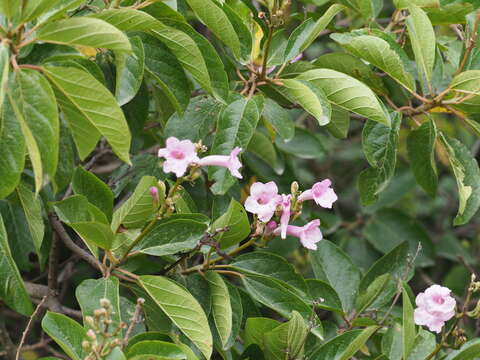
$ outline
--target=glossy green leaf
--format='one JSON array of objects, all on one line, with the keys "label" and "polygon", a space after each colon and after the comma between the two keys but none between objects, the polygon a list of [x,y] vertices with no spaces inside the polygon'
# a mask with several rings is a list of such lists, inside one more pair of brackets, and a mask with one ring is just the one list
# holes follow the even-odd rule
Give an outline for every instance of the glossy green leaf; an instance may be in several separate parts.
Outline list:
[{"label": "glossy green leaf", "polygon": [[236,32],[232,24],[219,3],[212,0],[187,0],[188,5],[191,7],[199,19],[223,42],[231,49],[237,58],[241,58],[240,49],[240,41]]},{"label": "glossy green leaf", "polygon": [[342,305],[341,301],[336,291],[326,282],[316,279],[307,279],[306,282],[307,287],[309,296],[311,299],[312,304],[318,308],[343,314]]},{"label": "glossy green leaf", "polygon": [[235,200],[232,199],[226,212],[213,223],[211,227],[213,231],[227,227],[228,230],[220,232],[216,237],[220,244],[221,248],[225,249],[238,243],[245,239],[250,233],[250,225],[248,217],[245,210],[241,204]]},{"label": "glossy green leaf", "polygon": [[106,215],[108,219],[111,219],[113,210],[114,195],[108,186],[101,180],[92,173],[78,166],[73,175],[72,182],[73,193],[85,196],[91,204],[95,205],[99,209]]},{"label": "glossy green leaf", "polygon": [[404,286],[402,289],[403,321],[402,333],[403,351],[403,358],[407,359],[413,349],[416,335],[416,327],[414,321],[414,311],[407,291]]},{"label": "glossy green leaf", "polygon": [[38,17],[44,13],[48,11],[53,7],[56,7],[62,1],[58,0],[38,0],[36,1],[27,1],[24,6],[22,10],[22,15],[21,17],[23,22],[27,22]]},{"label": "glossy green leaf", "polygon": [[379,101],[373,92],[367,86],[356,79],[345,74],[329,69],[315,69],[305,72],[297,78],[300,79],[310,81],[324,91],[329,101],[338,106],[350,111],[354,112],[367,118],[390,126],[390,119],[383,109]]},{"label": "glossy green leaf", "polygon": [[2,42],[0,45],[0,113],[1,113],[8,85],[9,74],[10,66],[10,54],[9,47]]},{"label": "glossy green leaf", "polygon": [[133,194],[114,212],[111,227],[113,231],[116,231],[120,225],[126,228],[138,228],[143,226],[147,221],[151,219],[154,213],[154,206],[152,198],[149,191],[150,187],[156,186],[158,181],[152,176],[146,176],[142,177]]},{"label": "glossy green leaf", "polygon": [[41,15],[37,20],[37,24],[41,24],[58,19],[64,16],[68,10],[69,11],[75,9],[82,4],[84,0],[62,0],[57,2],[52,6],[48,10],[48,11]]},{"label": "glossy green leaf", "polygon": [[16,311],[26,316],[30,316],[33,311],[33,307],[29,296],[27,292],[22,278],[11,253],[2,216],[0,214],[0,271],[2,274],[0,281],[0,299],[7,305]]},{"label": "glossy green leaf", "polygon": [[420,328],[418,333],[415,339],[412,350],[409,355],[408,360],[423,360],[428,357],[428,355],[432,353],[436,346],[436,338],[434,334],[426,330]]},{"label": "glossy green leaf", "polygon": [[354,303],[360,282],[361,275],[360,271],[353,263],[349,256],[333,243],[327,240],[324,240],[320,242],[317,250],[310,253],[312,267],[316,278],[327,282],[337,293],[341,300],[344,312],[348,312],[353,309]]},{"label": "glossy green leaf", "polygon": [[204,236],[208,228],[209,219],[203,215],[199,214],[174,214],[157,222],[150,232],[144,238],[139,244],[137,249],[143,253],[156,256],[164,256],[188,251],[196,247]]},{"label": "glossy green leaf", "polygon": [[257,130],[254,133],[248,146],[247,150],[255,154],[261,159],[265,161],[265,163],[270,164],[274,168],[277,162],[277,154],[274,146],[272,140],[261,132]]},{"label": "glossy green leaf", "polygon": [[413,76],[407,72],[401,59],[397,53],[390,47],[389,43],[379,37],[367,35],[354,36],[341,33],[343,34],[332,34],[331,38],[336,41],[354,55],[364,60],[387,73],[388,74],[406,88],[412,91],[415,91],[415,84]]},{"label": "glossy green leaf", "polygon": [[201,307],[191,294],[171,280],[160,276],[145,276],[139,277],[139,283],[162,310],[173,322],[199,349],[208,360],[212,354],[213,342],[206,315]]},{"label": "glossy green leaf", "polygon": [[[131,136],[123,113],[112,94],[89,73],[73,68],[63,67],[45,66],[44,71],[49,80],[53,83],[59,104],[65,114],[77,146],[81,158],[85,158],[93,149],[98,139],[97,134],[103,135],[112,147],[113,151],[124,161],[129,163],[129,152]],[[93,133],[89,132],[93,129]]]},{"label": "glossy green leaf", "polygon": [[74,17],[63,20],[60,20],[49,23],[41,27],[37,34],[37,38],[42,41],[60,44],[80,46],[85,46],[97,48],[105,48],[117,51],[122,51],[131,52],[132,50],[129,40],[120,30],[104,21],[88,17]]},{"label": "glossy green leaf", "polygon": [[333,104],[332,109],[331,120],[329,124],[327,124],[326,129],[336,138],[342,139],[347,138],[350,125],[350,114],[345,110]]},{"label": "glossy green leaf", "polygon": [[270,318],[256,317],[258,318],[247,318],[245,325],[245,332],[244,339],[246,348],[247,347],[252,344],[257,344],[262,350],[264,347],[264,335],[268,332],[276,328],[282,324],[278,321]]},{"label": "glossy green leaf", "polygon": [[364,292],[360,293],[356,300],[355,308],[356,308],[358,314],[360,314],[371,305],[384,290],[387,285],[390,281],[390,274],[386,273],[377,277],[368,287]]},{"label": "glossy green leaf", "polygon": [[154,360],[187,359],[187,357],[180,347],[174,344],[168,342],[156,340],[145,340],[147,341],[142,341],[135,344],[129,348],[126,354],[129,360]]},{"label": "glossy green leaf", "polygon": [[259,252],[253,252],[236,257],[235,261],[231,265],[237,270],[249,274],[265,276],[271,277],[281,282],[291,286],[292,290],[300,296],[304,298],[308,291],[305,281],[301,275],[296,272],[294,267],[286,260],[282,257],[278,255],[264,251]]},{"label": "glossy green leaf", "polygon": [[426,84],[431,80],[435,61],[435,56],[436,40],[433,27],[428,17],[421,8],[413,4],[409,8],[410,16],[408,17],[406,22],[409,36],[415,57],[418,69],[421,74],[422,83]]},{"label": "glossy green leaf", "polygon": [[58,158],[59,124],[57,108],[54,94],[47,80],[37,71],[28,69],[24,69],[15,73],[15,82],[9,93],[10,100],[16,117],[20,124],[25,138],[29,155],[35,173],[36,189],[37,193],[43,185],[43,174],[45,173],[53,177],[56,170]]},{"label": "glossy green leaf", "polygon": [[293,121],[287,110],[283,108],[276,102],[269,98],[265,99],[264,109],[262,113],[263,118],[268,122],[283,139],[288,141],[292,139],[295,133],[295,126]]},{"label": "glossy green leaf", "polygon": [[457,183],[459,198],[459,208],[456,216],[454,220],[454,225],[462,225],[468,222],[475,214],[480,206],[480,170],[477,161],[473,158],[469,149],[457,139],[451,138],[441,134],[441,139],[447,151],[449,161]]},{"label": "glossy green leaf", "polygon": [[145,58],[145,54],[142,40],[137,36],[129,38],[132,49],[132,53],[130,54],[123,52],[117,52],[115,56],[116,68],[116,82],[115,95],[119,105],[124,105],[134,98],[134,97],[139,90],[143,80]]},{"label": "glossy green leaf", "polygon": [[228,289],[222,277],[214,271],[208,271],[205,275],[208,282],[212,299],[212,311],[215,324],[221,339],[222,345],[224,349],[230,337],[232,330],[232,309],[230,297]]},{"label": "glossy green leaf", "polygon": [[[248,145],[257,125],[260,116],[258,107],[254,99],[241,98],[229,104],[223,112],[218,121],[217,126],[217,130],[211,151],[212,154],[227,155],[232,151],[235,145],[245,149]],[[234,182],[233,177],[228,173],[228,169],[221,167],[209,167],[209,178],[216,182],[211,188],[213,194],[225,194]]]},{"label": "glossy green leaf", "polygon": [[434,197],[437,191],[438,177],[434,156],[435,152],[435,145],[437,134],[436,126],[434,120],[429,121],[424,123],[419,127],[410,132],[407,139],[407,145],[408,155],[411,165],[412,170],[418,183],[430,196]]},{"label": "glossy green leaf", "polygon": [[394,2],[395,6],[399,9],[406,8],[413,4],[420,7],[440,7],[440,3],[439,0],[394,0]]},{"label": "glossy green leaf", "polygon": [[297,103],[301,106],[308,112],[316,118],[320,126],[324,126],[330,122],[331,112],[331,107],[326,96],[320,87],[311,82],[294,79],[284,79],[282,82],[282,86],[280,89],[285,96],[295,103]]},{"label": "glossy green leaf", "polygon": [[61,348],[72,360],[84,360],[84,355],[81,343],[86,338],[86,330],[79,324],[75,321],[64,315],[52,312],[47,312],[42,321],[42,328]]},{"label": "glossy green leaf", "polygon": [[290,320],[287,322],[280,325],[274,329],[264,334],[264,340],[265,356],[266,360],[281,360],[285,359],[285,354],[288,354],[288,357],[292,359],[299,359],[303,358],[303,354],[305,342],[308,332],[305,322],[301,315],[298,312],[294,311]]},{"label": "glossy green leaf", "polygon": [[229,295],[232,312],[232,330],[230,336],[226,345],[226,349],[229,349],[236,344],[244,323],[245,319],[248,315],[246,312],[244,315],[244,306],[242,303],[242,298],[239,290],[236,285],[228,282],[225,282],[228,288]]},{"label": "glossy green leaf", "polygon": [[478,339],[473,339],[464,344],[459,350],[454,351],[448,356],[447,356],[446,360],[475,360],[478,356],[480,349],[480,339],[476,338]]},{"label": "glossy green leaf", "polygon": [[33,193],[28,186],[21,182],[17,188],[17,194],[23,208],[31,237],[38,257],[43,263],[42,245],[45,233],[45,227],[42,215],[42,207],[41,198]]},{"label": "glossy green leaf", "polygon": [[302,159],[320,159],[324,157],[326,153],[326,150],[322,144],[318,136],[307,130],[302,128],[297,127],[295,130],[295,135],[292,140],[287,141],[277,138],[276,140],[276,144],[279,149],[286,153]]},{"label": "glossy green leaf", "polygon": [[22,2],[19,0],[11,0],[7,1],[2,1],[0,4],[0,13],[4,14],[7,18],[12,18],[20,11],[21,11],[22,6]]}]

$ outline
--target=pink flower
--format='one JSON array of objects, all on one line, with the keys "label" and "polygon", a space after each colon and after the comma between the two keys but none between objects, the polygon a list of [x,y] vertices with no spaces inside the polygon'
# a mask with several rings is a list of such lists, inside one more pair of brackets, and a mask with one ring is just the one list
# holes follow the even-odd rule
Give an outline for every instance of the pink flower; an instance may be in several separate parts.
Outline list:
[{"label": "pink flower", "polygon": [[287,233],[287,229],[291,214],[291,195],[287,195],[283,194],[282,197],[281,201],[279,203],[282,207],[282,212],[280,220],[281,238],[285,240]]},{"label": "pink flower", "polygon": [[[302,227],[298,226],[290,225],[287,226],[287,234],[293,236],[298,237],[303,246],[308,249],[313,250],[317,249],[316,243],[322,240],[323,236],[319,228],[320,224],[320,219],[316,219],[311,221]],[[279,226],[274,232],[275,235],[279,235],[281,233],[281,229]]]},{"label": "pink flower", "polygon": [[281,200],[281,196],[278,193],[278,189],[275,183],[272,181],[265,184],[258,182],[251,185],[250,192],[250,196],[246,200],[244,205],[246,210],[251,213],[257,214],[259,219],[263,222],[268,222],[272,217],[276,209],[277,204]]},{"label": "pink flower", "polygon": [[311,189],[302,192],[298,198],[298,201],[302,202],[306,200],[314,200],[316,204],[322,207],[327,208],[331,208],[333,204],[338,198],[334,191],[331,187],[331,182],[328,178],[324,180],[313,185]]},{"label": "pink flower", "polygon": [[278,225],[275,221],[271,220],[266,224],[264,234],[266,236],[272,235],[274,231],[278,226]]},{"label": "pink flower", "polygon": [[151,186],[149,190],[151,196],[154,202],[157,203],[159,202],[159,196],[158,189],[159,188]]},{"label": "pink flower", "polygon": [[174,137],[169,137],[166,141],[166,148],[159,149],[158,156],[167,159],[163,164],[163,169],[166,173],[173,172],[178,177],[183,176],[190,165],[199,161],[195,146],[190,140],[183,140],[181,141]]},{"label": "pink flower", "polygon": [[228,168],[232,176],[242,179],[242,175],[240,174],[239,170],[242,166],[242,165],[238,158],[238,154],[243,150],[239,147],[235,147],[231,152],[229,156],[221,155],[213,155],[207,156],[199,160],[198,163],[201,166],[220,166]]},{"label": "pink flower", "polygon": [[446,321],[450,320],[455,314],[455,310],[456,302],[454,298],[450,296],[451,291],[447,288],[439,285],[432,285],[423,292],[418,294],[416,298],[416,303],[417,307],[414,312],[414,320],[417,325],[424,325],[428,327],[430,331],[440,333]]}]

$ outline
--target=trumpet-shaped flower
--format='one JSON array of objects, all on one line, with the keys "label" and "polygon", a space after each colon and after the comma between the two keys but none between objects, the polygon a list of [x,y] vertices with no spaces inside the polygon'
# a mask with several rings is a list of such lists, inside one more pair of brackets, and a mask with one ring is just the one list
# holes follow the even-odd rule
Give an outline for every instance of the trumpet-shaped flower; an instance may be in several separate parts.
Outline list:
[{"label": "trumpet-shaped flower", "polygon": [[173,172],[177,177],[181,177],[186,173],[187,169],[190,165],[199,161],[195,145],[189,140],[181,140],[181,141],[174,137],[169,137],[166,141],[166,147],[159,149],[158,156],[167,159],[163,164],[163,169],[166,173]]},{"label": "trumpet-shaped flower", "polygon": [[312,188],[305,191],[300,194],[297,200],[301,202],[308,200],[314,200],[316,204],[322,207],[327,208],[331,208],[333,204],[338,198],[334,191],[331,187],[331,181],[328,179],[323,180],[323,181],[315,183]]},{"label": "trumpet-shaped flower", "polygon": [[456,302],[454,298],[450,296],[450,289],[435,284],[426,289],[425,292],[419,293],[416,298],[416,303],[417,307],[414,312],[414,320],[417,325],[423,325],[428,327],[430,331],[440,333],[446,321],[450,320],[454,316],[455,312]]},{"label": "trumpet-shaped flower", "polygon": [[239,147],[235,147],[228,156],[224,155],[210,155],[200,159],[198,162],[198,165],[203,166],[220,166],[228,168],[232,176],[242,179],[242,175],[240,174],[239,169],[243,166],[238,158],[239,153],[243,150]]},{"label": "trumpet-shaped flower", "polygon": [[257,214],[258,218],[263,222],[268,222],[272,217],[275,212],[277,205],[281,199],[281,197],[278,193],[278,189],[275,183],[273,181],[266,183],[257,182],[253,184],[250,189],[250,196],[246,200],[244,205],[246,210],[251,213]]}]

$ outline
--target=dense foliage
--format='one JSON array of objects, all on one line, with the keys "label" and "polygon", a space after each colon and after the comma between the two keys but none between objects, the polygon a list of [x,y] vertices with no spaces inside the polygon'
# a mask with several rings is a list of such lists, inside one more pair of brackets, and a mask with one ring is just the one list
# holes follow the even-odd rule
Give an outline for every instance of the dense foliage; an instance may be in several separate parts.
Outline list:
[{"label": "dense foliage", "polygon": [[351,359],[404,360],[480,360],[480,285],[475,276],[480,258],[479,221],[474,217],[480,205],[480,170],[476,159],[480,151],[480,2],[476,0],[75,0],[0,0],[0,354],[7,359],[139,360],[154,359],[346,360]]}]

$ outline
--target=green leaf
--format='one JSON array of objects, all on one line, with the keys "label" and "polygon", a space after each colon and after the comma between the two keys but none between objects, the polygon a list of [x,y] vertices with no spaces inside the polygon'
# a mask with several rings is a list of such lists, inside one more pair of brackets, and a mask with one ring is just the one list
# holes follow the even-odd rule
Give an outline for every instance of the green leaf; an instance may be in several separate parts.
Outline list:
[{"label": "green leaf", "polygon": [[135,344],[129,348],[126,354],[129,360],[139,360],[144,359],[154,360],[187,359],[187,357],[180,347],[174,344],[168,342],[156,340],[148,340],[146,341],[141,341]]},{"label": "green leaf", "polygon": [[276,140],[276,144],[279,149],[286,153],[302,159],[320,159],[324,157],[326,153],[326,150],[317,136],[311,132],[305,129],[297,127],[295,130],[295,136],[289,141],[285,141],[281,139],[277,138]]},{"label": "green leaf", "polygon": [[265,120],[272,125],[275,130],[283,139],[287,141],[292,139],[295,133],[295,125],[288,111],[283,108],[276,102],[270,98],[266,98],[262,115]]},{"label": "green leaf", "polygon": [[[121,160],[130,163],[129,152],[131,137],[129,129],[123,113],[112,94],[97,80],[90,74],[76,68],[45,66],[44,71],[49,80],[54,84],[56,95],[60,106],[65,114],[76,143],[81,158],[84,159],[93,149],[98,139],[97,134],[103,135],[107,140]],[[89,132],[93,129],[93,133]]]},{"label": "green leaf", "polygon": [[139,283],[162,310],[173,322],[200,350],[208,360],[212,354],[213,342],[206,315],[201,307],[191,294],[171,280],[160,276],[148,276],[146,275],[139,278]]},{"label": "green leaf", "polygon": [[366,157],[372,167],[365,170],[360,174],[358,182],[361,200],[364,206],[374,203],[378,199],[378,194],[384,190],[395,173],[398,140],[401,123],[401,113],[395,113],[392,119],[392,125],[389,127],[383,124],[368,120],[364,127],[362,134],[362,146]]},{"label": "green leaf", "polygon": [[414,311],[407,291],[404,286],[402,289],[403,319],[402,335],[403,349],[403,358],[407,359],[413,349],[416,335],[416,330],[414,320]]},{"label": "green leaf", "polygon": [[367,118],[390,126],[390,119],[383,109],[379,101],[373,92],[364,84],[354,78],[342,73],[329,69],[316,69],[305,72],[297,78],[300,79],[310,81],[324,91],[329,101],[338,106],[363,116]]},{"label": "green leaf", "polygon": [[430,196],[434,197],[437,191],[438,177],[434,156],[435,152],[435,145],[437,134],[436,126],[434,120],[430,120],[410,132],[407,139],[407,145],[408,155],[411,165],[412,170],[415,176],[417,182]]},{"label": "green leaf", "polygon": [[441,133],[441,139],[447,151],[449,161],[456,179],[459,196],[459,209],[453,223],[455,225],[462,225],[467,223],[475,214],[480,206],[480,170],[477,162],[467,147],[458,140],[446,136]]},{"label": "green leaf", "polygon": [[245,336],[244,334],[245,348],[252,344],[256,344],[262,349],[264,349],[264,335],[268,332],[278,327],[281,323],[276,320],[268,318],[256,317],[258,318],[247,318],[245,325]]},{"label": "green leaf", "polygon": [[180,253],[191,250],[196,247],[204,236],[208,228],[209,219],[203,215],[199,214],[174,214],[157,222],[152,229],[139,244],[137,249],[143,253],[156,256],[162,256]]},{"label": "green leaf", "polygon": [[401,9],[408,8],[411,4],[421,7],[440,7],[440,3],[439,0],[394,0],[394,4],[397,9]]},{"label": "green leaf", "polygon": [[383,291],[371,305],[366,309],[377,309],[389,303],[390,300],[398,289],[398,284],[403,276],[407,276],[406,281],[411,277],[411,274],[405,274],[407,265],[409,258],[409,247],[407,242],[404,242],[385,255],[372,265],[371,267],[363,277],[359,287],[359,293],[365,293],[374,281],[381,276],[388,273],[390,274],[390,278],[389,282]]},{"label": "green leaf", "polygon": [[364,233],[368,241],[380,252],[385,253],[390,251],[398,245],[406,241],[409,245],[411,254],[415,254],[420,242],[422,249],[417,258],[416,264],[420,266],[428,266],[433,265],[434,249],[432,241],[427,231],[417,222],[411,217],[398,209],[382,208],[372,218],[367,225]]},{"label": "green leaf", "polygon": [[33,307],[29,296],[27,292],[22,278],[15,262],[12,257],[2,216],[0,214],[0,271],[2,275],[0,279],[0,299],[7,305],[16,311],[26,316],[30,316],[33,311]]},{"label": "green leaf", "polygon": [[181,64],[167,46],[163,44],[160,40],[154,37],[146,35],[141,35],[145,50],[145,60],[146,72],[155,79],[171,103],[181,115],[189,103],[191,91],[189,81],[183,69]]},{"label": "green leaf", "polygon": [[[244,311],[242,302],[242,298],[238,289],[236,285],[232,285],[230,282],[225,282],[228,288],[230,300],[232,311],[232,330],[230,336],[226,345],[226,348],[229,349],[236,343],[244,322]],[[247,315],[245,313],[245,318]]]},{"label": "green leaf", "polygon": [[106,22],[99,19],[88,17],[73,17],[66,19],[52,22],[41,27],[37,33],[37,38],[42,41],[60,44],[79,46],[84,46],[98,48],[105,48],[116,51],[120,51],[131,52],[132,50],[129,40],[120,30]]},{"label": "green leaf", "polygon": [[415,339],[412,350],[409,355],[408,360],[424,360],[428,355],[432,353],[436,346],[436,338],[434,334],[421,328],[418,334]]},{"label": "green leaf", "polygon": [[72,138],[71,133],[66,124],[64,120],[62,120],[60,128],[60,132],[59,155],[57,168],[55,176],[52,180],[52,185],[56,193],[66,188],[70,183],[75,167],[75,162],[76,158],[75,151],[75,145]]},{"label": "green leaf", "polygon": [[5,97],[6,92],[8,87],[8,83],[10,66],[10,53],[9,48],[3,41],[0,45],[0,113],[1,113]]},{"label": "green leaf", "polygon": [[214,271],[208,271],[205,275],[208,282],[212,299],[212,309],[214,321],[218,332],[220,336],[223,348],[225,348],[232,332],[232,310],[229,292],[227,287],[224,281],[220,275]]},{"label": "green leaf", "polygon": [[447,360],[475,360],[478,356],[480,349],[480,339],[476,338],[478,339],[473,339],[464,344],[460,349],[460,350],[453,351],[446,359]]},{"label": "green leaf", "polygon": [[82,4],[84,0],[60,0],[50,7],[48,11],[40,16],[37,20],[37,25],[38,25],[61,18],[66,14],[66,12],[77,8],[78,6]]},{"label": "green leaf", "polygon": [[427,83],[431,80],[435,61],[435,56],[436,40],[433,27],[428,17],[420,7],[413,5],[409,7],[410,16],[408,17],[406,22],[409,36],[412,46],[418,69],[421,74],[421,80],[425,88]]},{"label": "green leaf", "polygon": [[304,51],[308,46],[314,42],[314,41],[339,12],[345,9],[344,5],[337,4],[333,4],[315,23],[309,19],[303,23],[296,29],[292,33],[288,40],[285,51],[284,58],[284,62],[287,62],[293,59],[300,53]]},{"label": "green leaf", "polygon": [[314,305],[318,308],[343,314],[342,305],[341,301],[336,291],[326,282],[320,280],[314,279],[307,279],[306,282],[308,290],[308,293],[311,299],[313,305]]},{"label": "green leaf", "polygon": [[[257,125],[260,116],[258,107],[254,98],[251,99],[241,98],[230,103],[223,112],[220,117],[217,124],[217,130],[211,151],[212,154],[227,155],[237,146],[245,149],[248,145]],[[211,188],[212,192],[217,195],[225,194],[234,182],[233,177],[228,173],[228,169],[221,167],[209,167],[209,178],[216,182]]]},{"label": "green leaf", "polygon": [[290,359],[299,359],[303,358],[304,347],[308,331],[304,320],[298,312],[294,311],[291,318],[288,322],[284,323],[272,330],[264,334],[264,344],[266,360],[284,360],[287,353]]},{"label": "green leaf", "polygon": [[[85,316],[94,316],[95,310],[102,308],[100,301],[101,299],[105,299],[109,300],[112,306],[111,309],[111,318],[113,322],[112,325],[114,329],[119,325],[121,321],[127,322],[131,319],[122,319],[121,316],[119,286],[119,282],[117,278],[111,276],[107,278],[91,279],[85,280],[78,285],[75,292],[76,297],[81,309],[84,321],[84,325],[88,330],[89,326],[85,321]],[[118,337],[121,338],[123,331],[119,332]]]},{"label": "green leaf", "polygon": [[116,68],[116,82],[115,95],[119,105],[124,105],[134,98],[134,97],[139,90],[143,80],[145,57],[144,48],[141,39],[137,36],[129,38],[132,49],[132,53],[128,54],[124,52],[116,52],[115,56]]},{"label": "green leaf", "polygon": [[95,205],[99,209],[107,216],[107,219],[111,219],[113,210],[114,195],[108,186],[101,180],[92,173],[78,166],[73,175],[72,182],[73,193],[85,196],[91,204]]},{"label": "green leaf", "polygon": [[282,79],[282,87],[280,87],[280,91],[289,99],[293,102],[297,103],[313,116],[316,118],[320,126],[324,126],[330,122],[331,112],[331,107],[326,96],[320,87],[311,82],[294,79]]},{"label": "green leaf", "polygon": [[378,328],[377,326],[371,326],[361,330],[352,330],[335,337],[324,344],[315,348],[310,354],[310,358],[317,360],[348,360],[363,346]]},{"label": "green leaf", "polygon": [[376,93],[383,94],[388,93],[384,85],[383,80],[376,75],[370,66],[366,64],[360,59],[348,53],[342,52],[335,52],[322,55],[313,61],[312,64],[317,68],[325,68],[334,70],[348,75],[360,81],[372,89]]},{"label": "green leaf", "polygon": [[381,275],[374,280],[368,287],[365,292],[360,293],[356,300],[355,308],[357,309],[357,313],[360,314],[372,304],[383,291],[389,282],[390,280],[390,274],[386,273]]},{"label": "green leaf", "polygon": [[320,242],[317,250],[310,253],[312,267],[316,278],[327,282],[337,293],[341,300],[344,312],[348,312],[352,310],[360,282],[361,274],[359,269],[355,266],[350,258],[344,251],[328,240],[325,240]]},{"label": "green leaf", "polygon": [[37,194],[43,183],[43,173],[48,173],[52,178],[55,174],[58,158],[59,124],[57,108],[54,94],[47,80],[37,71],[28,69],[24,69],[15,73],[15,81],[8,95],[17,119],[21,126],[26,141],[29,154],[35,174],[36,188]]},{"label": "green leaf", "polygon": [[301,297],[305,298],[308,291],[305,281],[301,275],[296,272],[294,267],[284,258],[278,255],[264,251],[259,252],[253,252],[236,257],[235,261],[230,265],[235,269],[244,273],[263,276],[267,276],[275,279],[288,286]]},{"label": "green leaf", "polygon": [[48,11],[53,7],[56,7],[62,1],[58,0],[38,0],[36,1],[27,1],[23,7],[22,12],[22,22],[28,22],[38,17],[44,13]]},{"label": "green leaf", "polygon": [[45,235],[45,226],[43,220],[41,198],[35,195],[25,183],[20,183],[17,189],[17,193],[24,211],[30,234],[38,257],[41,261],[39,262],[43,263],[42,243]]},{"label": "green leaf", "polygon": [[240,48],[241,44],[238,36],[232,24],[219,3],[209,0],[187,0],[188,5],[190,6],[200,20],[226,45],[231,48],[231,49],[237,58],[241,58]]},{"label": "green leaf", "polygon": [[277,161],[277,154],[274,146],[271,139],[258,130],[257,129],[254,133],[248,146],[248,151],[253,153],[273,168],[275,168]]},{"label": "green leaf", "polygon": [[246,289],[252,298],[267,307],[277,312],[285,318],[290,318],[293,311],[298,311],[304,319],[308,319],[313,316],[313,312],[309,305],[300,297],[279,282],[270,277],[249,274],[241,279]]},{"label": "green leaf", "polygon": [[350,125],[350,117],[349,112],[335,105],[332,105],[332,112],[331,119],[330,123],[325,128],[336,138],[342,139],[347,138]]},{"label": "green leaf", "polygon": [[89,203],[87,199],[81,195],[75,195],[61,201],[52,203],[61,221],[72,227],[85,242],[93,253],[94,245],[98,246],[104,249],[110,249],[114,240],[115,235],[110,228],[107,218],[100,210],[93,205]]},{"label": "green leaf", "polygon": [[215,238],[219,241],[221,249],[225,249],[237,244],[246,238],[250,233],[250,225],[248,217],[245,210],[241,204],[232,198],[231,201],[226,212],[213,223],[211,227],[213,231],[227,227],[228,231],[221,231]]},{"label": "green leaf", "polygon": [[346,33],[339,34],[331,34],[331,38],[336,41],[354,55],[364,60],[382,70],[410,91],[415,91],[415,84],[413,76],[407,72],[401,59],[397,53],[390,46],[388,42],[376,36],[364,35],[357,36]]},{"label": "green leaf", "polygon": [[84,360],[84,355],[81,344],[86,336],[86,331],[80,324],[64,315],[52,312],[47,312],[43,319],[41,324],[43,329],[61,348],[73,360]]},{"label": "green leaf", "polygon": [[143,176],[135,189],[134,193],[114,212],[111,227],[113,231],[116,231],[121,224],[126,228],[140,228],[149,220],[153,217],[155,211],[153,201],[149,191],[150,187],[153,187],[157,185],[156,177],[151,176]]},{"label": "green leaf", "polygon": [[[480,89],[479,85],[480,74],[480,70],[468,70],[461,73],[454,77],[450,85],[453,94],[461,98],[466,96],[470,97],[475,94],[475,96],[464,101],[460,104],[456,105],[451,105],[467,113],[473,113],[477,112],[480,107]],[[471,119],[469,123],[476,131],[476,127]]]},{"label": "green leaf", "polygon": [[13,18],[22,8],[22,2],[19,0],[11,0],[7,1],[2,1],[0,4],[0,13],[4,14],[7,18]]}]

